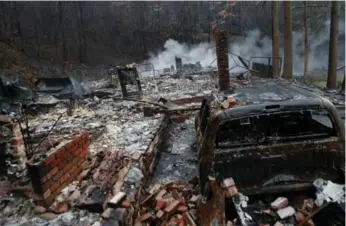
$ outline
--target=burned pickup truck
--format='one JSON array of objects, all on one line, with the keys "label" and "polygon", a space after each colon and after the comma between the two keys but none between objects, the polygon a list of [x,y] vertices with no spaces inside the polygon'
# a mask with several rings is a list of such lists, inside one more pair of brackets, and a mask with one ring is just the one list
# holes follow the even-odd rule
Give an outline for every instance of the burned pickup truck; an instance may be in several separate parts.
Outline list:
[{"label": "burned pickup truck", "polygon": [[336,109],[331,102],[308,91],[297,85],[281,81],[240,88],[235,90],[215,93],[204,99],[195,121],[195,127],[197,134],[197,143],[200,185],[202,194],[208,199],[213,196],[210,184],[210,176],[221,188],[223,179],[232,177],[240,191],[244,194],[249,196],[279,192],[303,191],[311,188],[314,180],[320,178],[344,184],[345,140],[344,126]]}]

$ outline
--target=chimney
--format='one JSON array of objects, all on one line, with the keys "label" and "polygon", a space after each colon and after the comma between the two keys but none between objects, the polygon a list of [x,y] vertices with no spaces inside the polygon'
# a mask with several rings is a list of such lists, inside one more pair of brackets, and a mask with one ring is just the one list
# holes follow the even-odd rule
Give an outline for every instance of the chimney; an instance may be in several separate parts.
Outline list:
[{"label": "chimney", "polygon": [[215,31],[216,49],[217,60],[218,72],[218,77],[219,89],[220,91],[225,90],[229,90],[230,86],[230,81],[228,67],[229,67],[228,56],[228,41],[227,32],[225,31],[217,30]]}]

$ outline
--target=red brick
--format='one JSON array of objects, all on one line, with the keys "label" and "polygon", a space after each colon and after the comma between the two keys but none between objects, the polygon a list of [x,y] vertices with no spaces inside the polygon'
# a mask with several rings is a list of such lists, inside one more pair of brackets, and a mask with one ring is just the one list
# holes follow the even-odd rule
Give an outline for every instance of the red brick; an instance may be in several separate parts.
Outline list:
[{"label": "red brick", "polygon": [[79,159],[78,163],[77,164],[78,166],[82,166],[83,164],[86,160],[87,159],[81,159],[83,158]]},{"label": "red brick", "polygon": [[60,164],[62,160],[59,158],[55,159],[50,165],[52,167],[56,167]]},{"label": "red brick", "polygon": [[171,119],[173,121],[177,123],[181,123],[185,121],[186,120],[186,116],[180,115],[174,115],[176,116],[172,116]]},{"label": "red brick", "polygon": [[128,200],[124,200],[120,205],[121,207],[126,208],[130,207],[131,205],[130,201]]},{"label": "red brick", "polygon": [[60,179],[60,183],[62,184],[67,180],[68,180],[70,176],[69,173],[65,173]]},{"label": "red brick", "polygon": [[183,213],[187,211],[189,209],[184,205],[180,206],[177,208],[177,210],[178,212]]},{"label": "red brick", "polygon": [[86,158],[88,153],[85,151],[84,151],[79,154],[80,158],[85,159]]},{"label": "red brick", "polygon": [[50,180],[47,181],[47,182],[42,185],[42,187],[43,191],[44,191],[48,190],[51,186],[52,185],[52,181]]},{"label": "red brick", "polygon": [[49,189],[46,191],[45,191],[43,195],[44,199],[47,199],[51,194],[51,190]]},{"label": "red brick", "polygon": [[72,163],[70,163],[66,165],[63,169],[64,174],[67,173],[71,172],[71,170],[74,166],[74,164]]},{"label": "red brick", "polygon": [[166,202],[162,200],[158,200],[156,203],[156,208],[155,206],[156,210],[158,210],[164,208],[166,206]]},{"label": "red brick", "polygon": [[175,200],[163,210],[166,211],[164,212],[171,213],[177,209],[179,204],[180,204],[180,201],[176,200]]},{"label": "red brick", "polygon": [[58,173],[58,168],[57,167],[53,168],[46,176],[48,180],[49,179],[53,177],[54,175]]},{"label": "red brick", "polygon": [[73,164],[71,168],[68,173],[72,176],[70,177],[76,177],[78,172],[78,166],[77,166]]},{"label": "red brick", "polygon": [[73,140],[73,141],[75,144],[79,144],[81,142],[82,138],[81,136],[77,136],[79,137],[75,137]]},{"label": "red brick", "polygon": [[59,170],[59,172],[55,175],[53,176],[55,177],[52,177],[53,182],[58,181],[59,181],[61,176],[64,174],[63,170]]},{"label": "red brick", "polygon": [[13,188],[13,184],[7,183],[0,183],[0,189],[12,189]]},{"label": "red brick", "polygon": [[59,165],[59,169],[61,170],[64,170],[68,165],[69,163],[67,159],[64,159],[64,161],[63,159]]},{"label": "red brick", "polygon": [[8,191],[2,190],[0,190],[0,196],[7,196],[8,195]]},{"label": "red brick", "polygon": [[66,181],[62,183],[60,187],[60,191],[61,190],[69,185],[72,181],[71,177],[70,177],[66,180],[64,180]]},{"label": "red brick", "polygon": [[83,149],[81,148],[79,148],[74,152],[78,155],[83,152]]},{"label": "red brick", "polygon": [[65,149],[70,151],[74,149],[74,144],[72,141],[68,143],[64,146]]},{"label": "red brick", "polygon": [[148,212],[143,215],[138,219],[140,223],[141,222],[145,221],[151,218],[152,216],[153,215],[149,212]]},{"label": "red brick", "polygon": [[52,184],[50,188],[50,189],[53,193],[58,189],[61,184],[58,182],[56,182]]},{"label": "red brick", "polygon": [[64,155],[64,154],[66,151],[65,146],[61,147],[60,147],[58,151],[56,153],[57,158],[59,158]]},{"label": "red brick", "polygon": [[303,221],[305,218],[304,214],[301,212],[296,212],[295,215],[296,221],[299,222]]},{"label": "red brick", "polygon": [[19,145],[24,144],[23,138],[17,138],[13,140],[12,140],[11,144],[12,146],[16,146]]},{"label": "red brick", "polygon": [[78,163],[79,159],[78,157],[74,157],[73,161],[71,162],[76,165]]}]

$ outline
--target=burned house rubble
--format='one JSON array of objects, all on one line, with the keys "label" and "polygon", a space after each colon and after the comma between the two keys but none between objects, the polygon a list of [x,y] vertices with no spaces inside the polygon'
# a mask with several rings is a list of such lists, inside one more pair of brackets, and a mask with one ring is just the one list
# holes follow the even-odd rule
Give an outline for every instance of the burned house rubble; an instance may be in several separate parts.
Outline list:
[{"label": "burned house rubble", "polygon": [[[49,79],[39,79],[33,92],[36,99],[25,103],[20,111],[13,115],[6,112],[0,118],[0,138],[2,148],[0,152],[0,225],[134,225],[138,226],[155,225],[291,225],[341,225],[344,212],[345,187],[343,182],[319,175],[305,182],[289,175],[279,175],[263,185],[260,193],[258,189],[246,189],[243,176],[249,175],[247,170],[233,176],[226,168],[216,168],[203,178],[199,174],[202,137],[197,133],[198,115],[205,106],[205,97],[213,95],[223,101],[211,103],[219,109],[234,109],[234,115],[239,114],[237,107],[255,104],[260,95],[235,95],[219,97],[216,93],[218,80],[202,73],[180,78],[169,75],[158,77],[140,77],[134,64],[116,68],[120,84],[112,84],[106,79],[79,82],[69,78],[63,78],[59,84]],[[229,89],[255,89],[259,84],[280,83],[280,81],[253,76],[249,79],[230,76]],[[331,101],[336,107],[340,115],[344,114],[345,100],[343,95],[292,82],[306,90]],[[260,92],[268,99],[279,102],[274,92]],[[197,64],[185,66],[186,70],[201,70]],[[210,159],[221,161],[226,156],[210,155]],[[309,149],[313,140],[298,150]],[[184,69],[182,62],[178,59],[177,68]],[[77,97],[71,110],[71,96]],[[267,184],[276,184],[275,190],[266,186]],[[326,159],[325,170],[331,169]],[[208,181],[207,186],[201,184],[202,179]],[[247,127],[249,122],[245,120],[241,124]],[[327,217],[332,212],[336,220]],[[334,145],[334,151],[340,146]],[[245,131],[238,130],[245,136]],[[221,178],[217,175],[228,175]]]}]

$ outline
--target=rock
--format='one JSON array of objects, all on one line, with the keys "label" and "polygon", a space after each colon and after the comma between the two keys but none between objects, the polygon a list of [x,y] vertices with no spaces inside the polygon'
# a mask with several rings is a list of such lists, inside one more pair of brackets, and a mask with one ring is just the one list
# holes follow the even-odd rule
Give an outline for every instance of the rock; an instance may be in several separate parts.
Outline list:
[{"label": "rock", "polygon": [[13,207],[12,209],[11,205],[8,205],[4,208],[3,213],[5,216],[11,216],[13,213]]},{"label": "rock", "polygon": [[82,180],[86,178],[90,171],[90,169],[86,169],[78,176],[78,180]]},{"label": "rock", "polygon": [[279,209],[277,212],[277,213],[281,219],[285,219],[286,218],[294,215],[295,213],[295,211],[293,207],[289,206],[282,209]]},{"label": "rock", "polygon": [[112,208],[108,208],[101,214],[103,215],[101,215],[103,219],[107,219],[111,217],[110,216],[112,212],[113,209]]},{"label": "rock", "polygon": [[72,202],[76,202],[81,196],[81,193],[79,189],[75,190],[74,191],[69,197],[68,200]]},{"label": "rock", "polygon": [[[27,221],[26,221],[22,223],[17,224],[17,226],[35,226],[38,225],[33,222],[31,221],[33,220],[29,220]],[[2,225],[1,223],[0,225]]]},{"label": "rock", "polygon": [[196,203],[201,197],[201,195],[193,195],[189,201],[189,202]]},{"label": "rock", "polygon": [[[72,221],[74,220],[74,216],[72,212],[67,212],[62,214],[58,217],[62,220],[60,221],[62,221],[68,225],[72,225]],[[82,219],[81,217],[80,220]]]},{"label": "rock", "polygon": [[235,186],[235,183],[232,177],[224,179],[222,183],[221,182],[221,187],[223,188],[227,188],[233,186]]},{"label": "rock", "polygon": [[144,177],[142,172],[139,168],[135,167],[132,167],[127,174],[125,180],[125,182],[127,182],[131,184],[136,184],[134,185],[139,186],[141,183],[141,179]]},{"label": "rock", "polygon": [[282,223],[278,221],[278,222],[275,223],[274,226],[284,226],[284,224],[282,224]]},{"label": "rock", "polygon": [[56,219],[58,216],[56,214],[49,212],[48,212],[41,214],[40,217],[41,218],[45,220],[50,221]]},{"label": "rock", "polygon": [[47,210],[45,207],[39,206],[35,206],[34,209],[34,213],[39,214],[45,213]]},{"label": "rock", "polygon": [[281,209],[287,206],[288,204],[288,199],[284,197],[278,197],[275,201],[271,203],[271,208],[275,209],[276,210]]},{"label": "rock", "polygon": [[61,194],[59,195],[55,198],[56,202],[61,203],[65,201],[66,199],[65,195]]},{"label": "rock", "polygon": [[73,184],[69,186],[68,189],[69,194],[70,193],[74,192],[77,188],[77,186]]},{"label": "rock", "polygon": [[88,217],[84,217],[80,219],[79,220],[77,224],[73,224],[73,225],[80,226],[91,226],[91,223],[89,218]]},{"label": "rock", "polygon": [[108,203],[108,206],[111,207],[116,208],[121,202],[122,201],[123,201],[126,196],[126,193],[122,192],[118,192]]},{"label": "rock", "polygon": [[98,222],[93,222],[95,223],[91,225],[93,226],[101,226],[101,223],[97,221]]}]

